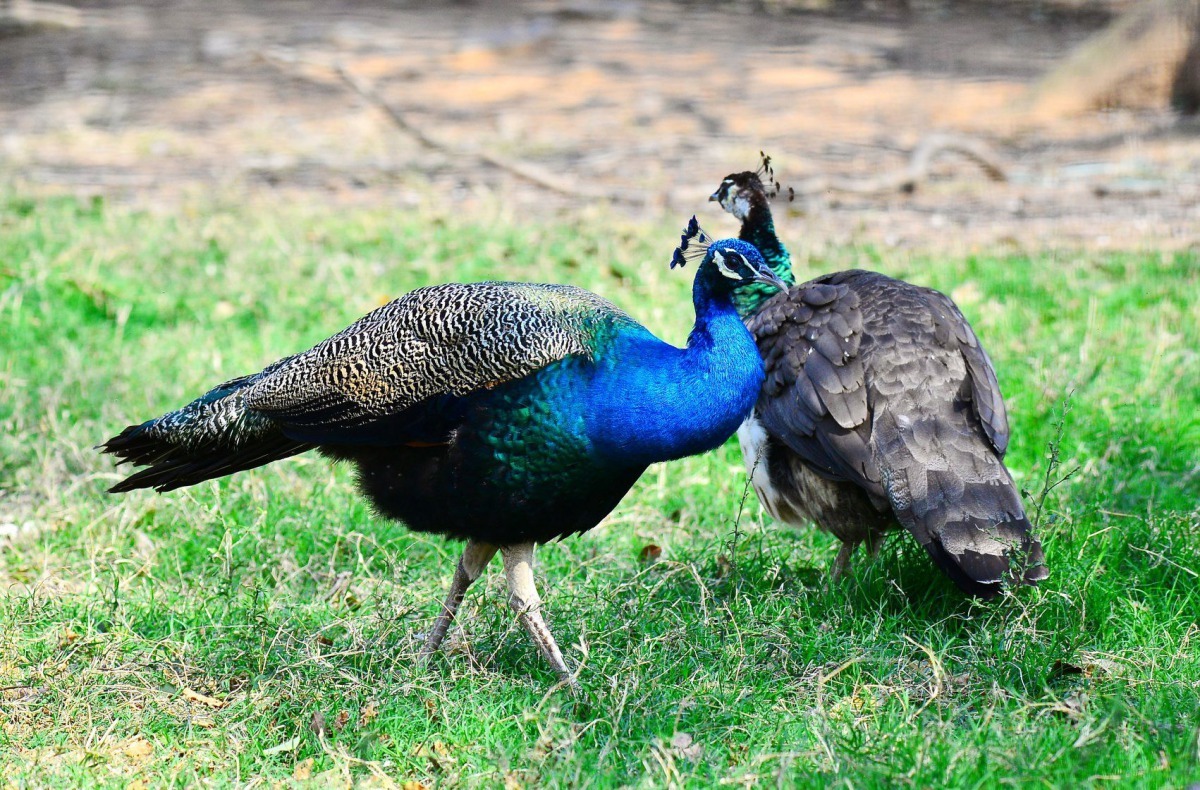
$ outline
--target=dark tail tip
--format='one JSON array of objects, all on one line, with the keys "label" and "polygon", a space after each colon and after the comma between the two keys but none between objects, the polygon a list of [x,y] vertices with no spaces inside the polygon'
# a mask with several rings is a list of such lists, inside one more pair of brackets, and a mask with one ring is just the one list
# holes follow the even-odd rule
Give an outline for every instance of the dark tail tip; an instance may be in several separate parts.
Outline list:
[{"label": "dark tail tip", "polygon": [[147,478],[147,473],[153,472],[155,464],[169,459],[175,450],[159,437],[155,437],[149,429],[153,421],[129,426],[119,434],[96,447],[103,453],[113,455],[119,459],[118,465],[129,463],[140,466],[148,466],[153,467],[132,475],[108,489],[108,493],[122,493],[154,485]]},{"label": "dark tail tip", "polygon": [[940,541],[934,540],[924,546],[935,562],[964,594],[990,601],[1007,589],[1025,585],[1034,586],[1049,577],[1049,573],[1040,544],[1036,539],[1030,537],[1025,545],[1003,553],[981,553],[969,550],[959,553],[951,553]]},{"label": "dark tail tip", "polygon": [[268,431],[240,445],[213,444],[192,448],[169,441],[153,428],[154,420],[140,425],[131,426],[98,447],[102,452],[119,457],[120,464],[129,463],[145,467],[108,489],[109,493],[117,494],[147,488],[165,492],[260,466],[310,449],[312,445],[296,441],[277,431]]}]

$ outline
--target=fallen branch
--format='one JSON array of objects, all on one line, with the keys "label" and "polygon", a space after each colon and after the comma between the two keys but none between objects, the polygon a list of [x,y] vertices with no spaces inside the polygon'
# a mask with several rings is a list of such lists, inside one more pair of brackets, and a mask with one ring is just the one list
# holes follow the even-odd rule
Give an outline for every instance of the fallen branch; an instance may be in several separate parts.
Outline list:
[{"label": "fallen branch", "polygon": [[628,194],[587,189],[567,182],[531,164],[510,159],[486,150],[457,150],[451,145],[436,138],[384,99],[371,84],[355,75],[339,62],[323,63],[276,51],[260,53],[263,59],[276,64],[291,67],[301,63],[330,71],[345,85],[385,115],[394,126],[426,147],[444,154],[452,159],[471,158],[547,190],[570,198],[641,203]]},{"label": "fallen branch", "polygon": [[789,195],[813,195],[826,192],[839,192],[861,195],[879,195],[899,192],[913,193],[920,183],[927,180],[934,161],[943,152],[952,152],[965,156],[981,168],[990,181],[1007,182],[1007,169],[998,155],[984,141],[955,134],[936,133],[924,137],[913,151],[907,165],[902,169],[873,178],[857,179],[817,176],[806,179],[788,189]]},{"label": "fallen branch", "polygon": [[8,2],[0,2],[0,29],[9,26],[18,28],[49,27],[76,29],[84,26],[84,16],[80,9],[59,3],[41,2],[37,0],[8,0]]}]

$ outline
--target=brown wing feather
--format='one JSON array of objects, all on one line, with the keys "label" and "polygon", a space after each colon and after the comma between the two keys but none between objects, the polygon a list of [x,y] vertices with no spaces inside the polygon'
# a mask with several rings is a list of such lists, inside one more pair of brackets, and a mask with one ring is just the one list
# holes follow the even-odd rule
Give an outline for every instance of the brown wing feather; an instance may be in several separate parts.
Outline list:
[{"label": "brown wing feather", "polygon": [[948,334],[944,346],[949,349],[957,348],[966,363],[969,376],[972,409],[991,445],[1002,458],[1006,452],[1010,436],[1007,413],[993,365],[967,320],[952,300],[936,290],[922,288],[927,303],[940,325],[944,325]]},{"label": "brown wing feather", "polygon": [[991,363],[959,309],[943,294],[873,273],[854,270],[824,276],[772,298],[749,323],[765,362],[766,382],[755,411],[767,432],[790,448],[813,470],[830,480],[854,483],[883,508],[888,501],[898,520],[923,544],[937,563],[965,590],[983,596],[994,594],[1015,560],[1025,560],[1027,582],[1046,577],[1041,552],[1002,459],[1009,438],[1007,416]]},{"label": "brown wing feather", "polygon": [[[1007,414],[993,366],[966,319],[950,299],[936,290],[913,286],[876,273],[852,270],[828,275],[797,286],[771,300],[748,322],[764,360],[767,378],[757,409],[767,428],[822,472],[869,487],[879,476],[861,472],[870,457],[868,420],[873,392],[894,396],[908,385],[900,375],[877,377],[880,372],[899,371],[904,361],[884,358],[884,349],[913,348],[960,356],[967,369],[962,398],[969,403],[981,430],[1001,458],[1010,440]],[[871,299],[864,313],[863,293]],[[821,441],[817,434],[828,433],[831,438]]]},{"label": "brown wing feather", "polygon": [[834,274],[799,285],[767,302],[747,324],[757,341],[766,369],[766,383],[756,408],[764,427],[823,475],[836,479],[850,480],[883,496],[876,477],[862,472],[870,466],[867,388],[861,349],[864,326],[858,295]]}]

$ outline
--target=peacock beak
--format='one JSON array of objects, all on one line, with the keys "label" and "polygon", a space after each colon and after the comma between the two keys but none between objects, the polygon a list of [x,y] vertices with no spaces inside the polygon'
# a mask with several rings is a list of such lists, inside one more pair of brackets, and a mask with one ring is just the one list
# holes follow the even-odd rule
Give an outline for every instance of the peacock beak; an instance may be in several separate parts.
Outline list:
[{"label": "peacock beak", "polygon": [[719,191],[715,192],[709,196],[709,202],[719,202]]},{"label": "peacock beak", "polygon": [[781,291],[787,290],[787,286],[785,282],[768,267],[764,265],[758,268],[757,275],[753,278],[753,282],[771,285]]}]

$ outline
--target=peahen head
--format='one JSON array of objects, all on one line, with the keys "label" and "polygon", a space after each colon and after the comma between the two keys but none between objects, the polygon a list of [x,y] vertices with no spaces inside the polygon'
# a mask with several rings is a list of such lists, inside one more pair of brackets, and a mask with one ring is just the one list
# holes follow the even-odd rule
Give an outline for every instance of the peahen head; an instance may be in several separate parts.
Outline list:
[{"label": "peahen head", "polygon": [[[761,210],[761,214],[769,214],[768,200],[775,197],[784,191],[782,185],[775,179],[771,158],[760,151],[761,163],[757,170],[731,174],[725,177],[717,189],[708,199],[719,203],[723,209],[739,220],[745,222],[756,208]],[[787,191],[789,200],[794,200],[795,191],[788,187]]]},{"label": "peahen head", "polygon": [[750,171],[731,174],[725,177],[717,189],[710,197],[710,201],[717,201],[723,209],[741,221],[745,221],[755,208],[766,209],[769,193],[758,173]]},{"label": "peahen head", "polygon": [[714,297],[731,294],[739,286],[750,283],[767,284],[784,291],[787,286],[769,267],[757,248],[745,241],[733,238],[714,241],[699,227],[697,219],[693,216],[681,237],[681,241],[672,258],[671,267],[682,266],[698,258],[700,262],[696,275],[696,286]]},{"label": "peahen head", "polygon": [[[739,238],[753,245],[761,254],[771,268],[788,288],[796,282],[792,269],[790,255],[776,233],[769,202],[784,192],[782,185],[775,179],[770,157],[763,154],[759,169],[727,175],[710,198],[741,222]],[[734,304],[743,318],[753,315],[775,294],[776,289],[753,284],[738,289],[734,296]],[[794,199],[794,191],[789,188],[786,192],[789,200]]]}]

